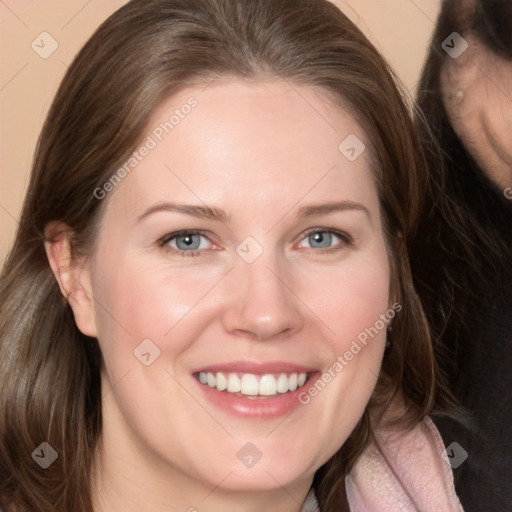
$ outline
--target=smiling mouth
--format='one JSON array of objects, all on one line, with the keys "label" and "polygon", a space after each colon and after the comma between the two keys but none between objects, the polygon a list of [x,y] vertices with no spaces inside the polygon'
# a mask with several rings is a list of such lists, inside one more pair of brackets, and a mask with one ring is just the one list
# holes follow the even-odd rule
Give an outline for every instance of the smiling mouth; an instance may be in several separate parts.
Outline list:
[{"label": "smiling mouth", "polygon": [[202,384],[218,391],[240,397],[252,399],[263,399],[286,394],[292,392],[305,385],[310,376],[310,373],[300,373],[296,372],[286,373],[272,373],[260,375],[249,373],[199,372],[194,375],[198,381]]}]

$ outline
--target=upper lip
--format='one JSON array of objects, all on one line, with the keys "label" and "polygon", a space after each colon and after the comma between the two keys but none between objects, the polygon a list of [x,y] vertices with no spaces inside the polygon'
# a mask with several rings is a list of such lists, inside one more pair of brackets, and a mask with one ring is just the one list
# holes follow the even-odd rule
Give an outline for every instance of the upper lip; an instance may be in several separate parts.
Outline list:
[{"label": "upper lip", "polygon": [[215,373],[219,372],[226,373],[248,373],[258,375],[262,375],[276,373],[309,373],[317,371],[315,368],[310,367],[293,363],[278,361],[261,362],[249,361],[235,361],[223,363],[215,364],[198,368],[191,373],[206,372]]}]

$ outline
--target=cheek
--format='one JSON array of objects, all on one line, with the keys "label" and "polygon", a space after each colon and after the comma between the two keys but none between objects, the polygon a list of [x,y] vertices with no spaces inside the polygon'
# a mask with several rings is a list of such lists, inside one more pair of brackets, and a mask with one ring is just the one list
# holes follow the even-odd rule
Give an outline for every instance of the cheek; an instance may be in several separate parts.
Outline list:
[{"label": "cheek", "polygon": [[322,277],[317,275],[317,282],[324,282],[323,293],[310,293],[309,299],[311,306],[326,327],[328,332],[324,344],[317,347],[322,353],[325,364],[321,378],[304,392],[300,398],[303,404],[312,408],[312,416],[316,418],[319,431],[332,432],[325,451],[333,450],[344,442],[361,417],[375,386],[380,370],[386,337],[386,330],[396,313],[390,304],[389,284],[390,280],[389,263],[384,251],[379,251],[377,257],[359,260],[357,264]]},{"label": "cheek", "polygon": [[[93,290],[96,306],[96,319],[98,338],[108,366],[109,360],[118,367],[124,367],[129,363],[133,363],[133,352],[143,340],[149,339],[160,349],[171,356],[170,362],[190,345],[208,317],[208,301],[203,300],[223,276],[223,268],[213,268],[192,272],[183,269],[140,263],[137,258],[121,260],[104,258],[101,265],[93,277]],[[187,336],[172,336],[182,331],[181,325],[184,320],[187,325]]]},{"label": "cheek", "polygon": [[[316,292],[310,292],[307,300],[314,306],[314,310],[327,326],[331,334],[330,339],[331,348],[339,353],[349,349],[351,341],[373,326],[389,308],[390,296],[390,272],[388,258],[384,256],[360,261],[345,268],[341,267],[337,272],[328,272],[323,276],[316,275],[317,287],[309,287]],[[322,283],[321,289],[317,286]],[[378,327],[382,327],[379,322]]]}]

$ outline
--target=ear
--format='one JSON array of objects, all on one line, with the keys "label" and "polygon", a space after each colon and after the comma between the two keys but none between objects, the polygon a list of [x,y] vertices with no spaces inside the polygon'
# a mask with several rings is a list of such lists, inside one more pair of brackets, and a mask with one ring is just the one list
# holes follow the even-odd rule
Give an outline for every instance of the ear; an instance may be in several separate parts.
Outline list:
[{"label": "ear", "polygon": [[91,274],[89,266],[84,258],[72,259],[71,238],[72,232],[66,224],[58,221],[52,221],[45,227],[45,250],[50,266],[62,293],[71,306],[78,329],[84,334],[91,337],[97,337],[94,302],[91,285]]}]

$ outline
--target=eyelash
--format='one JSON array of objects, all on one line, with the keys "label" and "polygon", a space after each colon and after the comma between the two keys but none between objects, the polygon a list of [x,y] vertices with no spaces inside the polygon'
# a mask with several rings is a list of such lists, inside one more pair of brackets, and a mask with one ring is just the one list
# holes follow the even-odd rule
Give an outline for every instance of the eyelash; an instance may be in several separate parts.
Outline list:
[{"label": "eyelash", "polygon": [[[173,240],[186,235],[198,235],[203,236],[211,242],[208,237],[208,232],[197,230],[183,230],[167,234],[158,240],[158,246],[165,250],[181,257],[195,257],[200,256],[204,249],[200,249],[187,251],[176,249],[167,245]],[[321,253],[331,253],[340,249],[344,245],[349,246],[353,245],[353,239],[348,233],[334,229],[318,228],[314,228],[307,230],[299,241],[299,243],[312,234],[319,233],[329,233],[333,234],[342,240],[342,245],[338,245],[322,249],[316,248],[304,248],[312,251],[316,254]]]}]

